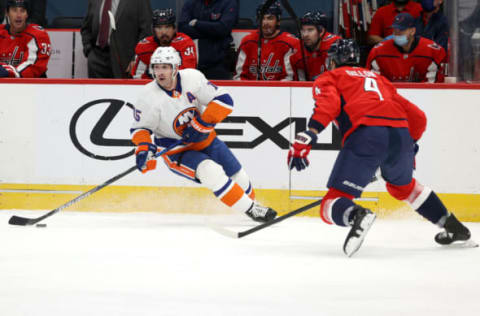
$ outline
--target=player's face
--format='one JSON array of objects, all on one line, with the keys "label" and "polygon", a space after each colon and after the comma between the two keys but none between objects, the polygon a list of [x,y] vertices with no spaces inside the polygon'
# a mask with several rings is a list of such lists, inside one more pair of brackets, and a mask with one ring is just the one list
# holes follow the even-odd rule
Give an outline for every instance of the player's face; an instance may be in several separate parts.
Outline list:
[{"label": "player's face", "polygon": [[157,64],[153,65],[153,70],[155,78],[159,85],[168,90],[172,88],[174,80],[174,70],[171,64]]},{"label": "player's face", "polygon": [[262,23],[262,28],[263,36],[266,38],[272,37],[275,35],[278,25],[278,21],[276,15],[266,14],[263,16]]},{"label": "player's face", "polygon": [[413,26],[413,28],[408,28],[404,30],[397,29],[393,29],[393,35],[396,36],[401,36],[405,35],[407,38],[409,44],[414,39],[415,31],[416,30]]},{"label": "player's face", "polygon": [[302,40],[303,40],[305,46],[312,49],[316,48],[317,45],[323,33],[324,32],[320,33],[316,26],[310,25],[303,25],[301,31]]},{"label": "player's face", "polygon": [[7,15],[9,19],[11,27],[11,31],[14,33],[18,33],[23,31],[26,27],[27,23],[26,21],[28,17],[28,14],[26,9],[22,7],[10,7],[8,11],[7,10]]},{"label": "player's face", "polygon": [[174,36],[176,31],[174,26],[170,25],[160,25],[155,27],[154,28],[154,32],[156,37],[159,41],[160,42],[160,46],[170,46],[172,40]]}]

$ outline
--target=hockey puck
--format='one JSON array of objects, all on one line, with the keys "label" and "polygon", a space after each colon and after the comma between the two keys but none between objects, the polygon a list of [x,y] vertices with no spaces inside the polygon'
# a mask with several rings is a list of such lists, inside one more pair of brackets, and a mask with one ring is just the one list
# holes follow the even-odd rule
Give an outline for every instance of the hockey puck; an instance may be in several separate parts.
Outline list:
[{"label": "hockey puck", "polygon": [[36,227],[40,228],[44,228],[47,227],[47,224],[36,224]]}]

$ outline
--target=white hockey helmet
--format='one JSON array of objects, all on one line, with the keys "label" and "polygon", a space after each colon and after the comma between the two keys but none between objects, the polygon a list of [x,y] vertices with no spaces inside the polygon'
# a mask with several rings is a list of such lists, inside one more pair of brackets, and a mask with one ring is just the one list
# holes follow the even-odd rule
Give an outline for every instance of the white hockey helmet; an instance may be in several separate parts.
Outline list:
[{"label": "white hockey helmet", "polygon": [[170,46],[165,47],[158,47],[154,52],[151,57],[150,62],[150,71],[153,77],[155,77],[153,67],[156,64],[171,64],[174,71],[173,75],[175,76],[181,64],[181,59],[179,54],[177,50]]}]

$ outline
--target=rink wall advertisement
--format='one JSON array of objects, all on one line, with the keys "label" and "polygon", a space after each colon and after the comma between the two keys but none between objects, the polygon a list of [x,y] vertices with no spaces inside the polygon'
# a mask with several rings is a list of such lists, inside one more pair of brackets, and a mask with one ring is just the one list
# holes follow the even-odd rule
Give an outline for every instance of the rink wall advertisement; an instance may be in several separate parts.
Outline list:
[{"label": "rink wall advertisement", "polygon": [[[0,209],[52,209],[93,187],[102,183],[134,165],[134,148],[130,141],[129,129],[133,119],[132,110],[145,82],[49,80],[47,84],[34,81],[0,84],[0,92],[4,99],[0,108]],[[289,144],[296,132],[304,130],[313,107],[309,84],[270,84],[242,86],[233,82],[218,82],[229,90],[235,102],[234,112],[222,123],[216,126],[219,138],[226,142],[240,161],[252,180],[259,200],[285,212],[324,195],[329,174],[340,146],[339,133],[330,125],[320,136],[309,157],[311,166],[301,173],[288,171],[286,160]],[[400,93],[421,107],[427,114],[428,126],[420,145],[415,176],[421,182],[438,192],[450,208],[465,219],[480,220],[480,149],[478,115],[480,107],[480,89],[458,89],[451,85],[443,89],[422,84],[421,88],[399,88]],[[144,175],[136,171],[70,209],[98,211],[225,212],[224,208],[209,191],[172,173],[160,162],[156,170]],[[380,179],[367,187],[364,197],[360,202],[383,214],[408,210],[406,205],[392,200],[385,191],[384,182]],[[312,210],[309,214],[314,215],[318,210]]]}]

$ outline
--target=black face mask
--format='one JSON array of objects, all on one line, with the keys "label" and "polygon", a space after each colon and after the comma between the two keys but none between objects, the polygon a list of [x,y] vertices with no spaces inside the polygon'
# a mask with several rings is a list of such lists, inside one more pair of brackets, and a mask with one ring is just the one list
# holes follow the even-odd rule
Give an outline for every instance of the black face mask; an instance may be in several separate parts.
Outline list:
[{"label": "black face mask", "polygon": [[404,5],[408,3],[410,1],[408,0],[394,0],[393,2],[398,5]]}]

